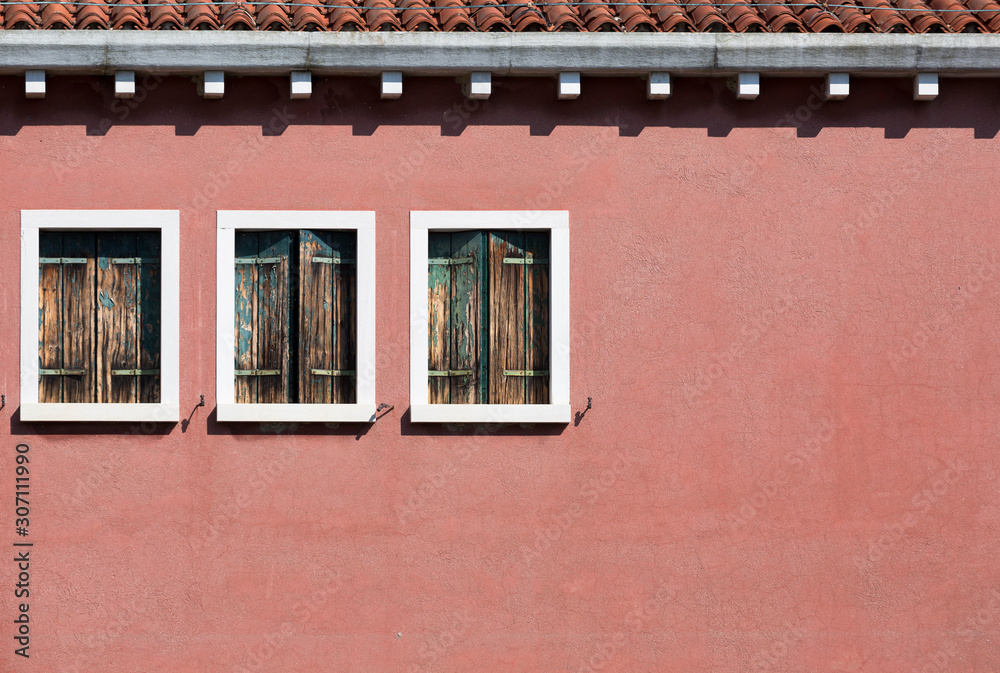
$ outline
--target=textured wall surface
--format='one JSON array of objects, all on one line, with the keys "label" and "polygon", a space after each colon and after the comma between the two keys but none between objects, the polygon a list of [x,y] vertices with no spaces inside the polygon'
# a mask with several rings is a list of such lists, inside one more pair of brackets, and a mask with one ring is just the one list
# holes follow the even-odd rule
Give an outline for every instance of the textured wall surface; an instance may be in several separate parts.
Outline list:
[{"label": "textured wall surface", "polygon": [[[556,102],[553,80],[500,80],[489,102],[465,102],[452,79],[408,80],[400,101],[379,102],[375,79],[316,80],[312,100],[289,102],[286,79],[231,79],[224,101],[203,102],[188,79],[139,79],[136,101],[115,101],[107,78],[51,78],[46,100],[25,102],[20,77],[0,82],[0,390],[8,401],[0,416],[0,536],[11,560],[0,565],[0,670],[63,673],[429,672],[990,671],[1000,670],[1000,546],[996,540],[1000,389],[999,91],[991,81],[945,80],[938,100],[914,104],[909,80],[855,80],[848,100],[820,104],[813,80],[764,80],[760,100],[736,102],[722,80],[678,80],[669,102],[647,102],[641,80],[585,80],[579,101]],[[573,424],[499,429],[412,425],[408,420],[408,211],[540,208],[570,211]],[[377,211],[378,398],[395,408],[372,426],[225,425],[214,421],[215,209],[355,209]],[[18,421],[19,210],[23,208],[179,208],[181,221],[181,423],[173,426],[28,424]],[[31,445],[31,658],[15,657],[14,456],[19,441]]]}]

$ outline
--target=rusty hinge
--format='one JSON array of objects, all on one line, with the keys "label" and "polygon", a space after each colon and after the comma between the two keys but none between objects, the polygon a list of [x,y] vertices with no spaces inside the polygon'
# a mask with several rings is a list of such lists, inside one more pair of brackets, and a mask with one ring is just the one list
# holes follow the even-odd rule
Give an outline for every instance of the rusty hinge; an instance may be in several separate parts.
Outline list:
[{"label": "rusty hinge", "polygon": [[315,375],[336,377],[343,376],[356,376],[355,370],[318,369],[310,369],[311,373]]},{"label": "rusty hinge", "polygon": [[112,371],[112,375],[119,376],[131,376],[136,375],[140,376],[145,375],[157,376],[161,374],[159,369],[117,369]]},{"label": "rusty hinge", "polygon": [[428,258],[428,264],[433,265],[444,265],[448,266],[457,265],[470,264],[474,261],[472,257],[465,257],[461,258]]},{"label": "rusty hinge", "polygon": [[547,370],[503,370],[503,376],[525,377],[548,376],[550,372]]},{"label": "rusty hinge", "polygon": [[43,376],[81,376],[86,373],[86,369],[39,369],[39,374]]},{"label": "rusty hinge", "polygon": [[239,369],[235,370],[235,376],[267,376],[280,375],[280,370],[266,369]]},{"label": "rusty hinge", "polygon": [[65,257],[39,257],[39,264],[85,264],[89,261],[87,258]]},{"label": "rusty hinge", "polygon": [[110,263],[114,264],[145,265],[160,265],[160,258],[146,257],[116,257],[114,258],[110,258]]},{"label": "rusty hinge", "polygon": [[356,263],[354,258],[343,258],[321,257],[313,257],[311,262],[338,265],[352,265]]},{"label": "rusty hinge", "polygon": [[437,377],[468,376],[473,375],[473,370],[428,370],[428,376]]},{"label": "rusty hinge", "polygon": [[279,257],[264,257],[260,258],[254,257],[240,257],[235,259],[235,265],[273,264],[280,263],[283,259]]},{"label": "rusty hinge", "polygon": [[503,258],[503,264],[537,265],[547,265],[549,261],[548,259],[540,258],[514,258],[507,257]]}]

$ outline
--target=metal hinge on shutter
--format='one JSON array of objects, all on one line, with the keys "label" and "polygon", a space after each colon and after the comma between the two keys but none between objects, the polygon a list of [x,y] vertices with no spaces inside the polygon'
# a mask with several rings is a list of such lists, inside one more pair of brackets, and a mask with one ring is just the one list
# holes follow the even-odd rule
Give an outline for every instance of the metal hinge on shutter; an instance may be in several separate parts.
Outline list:
[{"label": "metal hinge on shutter", "polygon": [[315,375],[336,377],[345,376],[356,376],[355,370],[346,370],[324,369],[311,369],[310,372]]},{"label": "metal hinge on shutter", "polygon": [[86,258],[64,257],[39,257],[39,264],[86,264],[89,260]]},{"label": "metal hinge on shutter", "polygon": [[522,377],[542,377],[550,375],[548,370],[503,370],[503,376]]},{"label": "metal hinge on shutter", "polygon": [[457,265],[472,264],[474,260],[472,257],[464,257],[462,258],[432,258],[428,259],[428,264],[433,265],[441,265],[452,266]]},{"label": "metal hinge on shutter", "polygon": [[537,265],[546,265],[549,263],[549,259],[539,258],[514,258],[507,257],[503,258],[503,264]]},{"label": "metal hinge on shutter", "polygon": [[428,370],[428,376],[437,377],[469,376],[473,375],[473,370]]},{"label": "metal hinge on shutter", "polygon": [[131,265],[135,265],[139,266],[144,265],[160,265],[160,258],[148,257],[120,257],[116,258],[110,258],[110,264]]},{"label": "metal hinge on shutter", "polygon": [[235,259],[235,264],[240,265],[274,264],[280,263],[283,259],[279,257],[265,257],[261,258],[253,257],[240,257]]},{"label": "metal hinge on shutter", "polygon": [[280,375],[280,370],[266,369],[239,369],[235,370],[235,376],[269,376]]},{"label": "metal hinge on shutter", "polygon": [[355,259],[351,258],[316,257],[312,257],[312,263],[319,263],[335,265],[353,265],[356,263]]},{"label": "metal hinge on shutter", "polygon": [[160,369],[117,369],[112,371],[112,375],[119,376],[160,376]]},{"label": "metal hinge on shutter", "polygon": [[44,376],[80,376],[85,375],[86,371],[85,369],[63,369],[39,369],[39,375]]}]

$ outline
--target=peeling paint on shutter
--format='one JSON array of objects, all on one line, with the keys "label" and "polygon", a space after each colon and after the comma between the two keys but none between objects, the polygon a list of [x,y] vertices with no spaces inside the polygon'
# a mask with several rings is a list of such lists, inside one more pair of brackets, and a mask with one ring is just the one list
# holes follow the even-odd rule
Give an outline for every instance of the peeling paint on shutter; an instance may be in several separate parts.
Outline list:
[{"label": "peeling paint on shutter", "polygon": [[356,332],[356,233],[347,232],[301,230],[299,234],[299,403],[354,403],[356,374],[355,336]]},{"label": "peeling paint on shutter", "polygon": [[292,324],[291,317],[294,311],[292,303],[291,249],[294,236],[291,231],[270,232],[237,232],[235,243],[236,262],[235,275],[235,368],[237,372],[235,383],[235,398],[238,403],[289,403],[294,381],[294,372],[291,361]]},{"label": "peeling paint on shutter", "polygon": [[484,244],[485,234],[481,232],[460,232],[454,233],[432,232],[429,236],[429,328],[429,399],[431,403],[482,403],[486,401],[483,298],[485,285]]}]

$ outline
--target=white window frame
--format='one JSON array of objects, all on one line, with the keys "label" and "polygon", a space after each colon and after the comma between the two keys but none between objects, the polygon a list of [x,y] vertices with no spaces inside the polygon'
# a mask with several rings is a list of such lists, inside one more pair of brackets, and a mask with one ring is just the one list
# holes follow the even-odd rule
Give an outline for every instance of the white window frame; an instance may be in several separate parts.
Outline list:
[{"label": "white window frame", "polygon": [[[570,371],[569,211],[410,211],[410,377],[411,421],[434,423],[567,423],[571,421],[570,390]],[[550,313],[549,385],[550,402],[545,404],[429,404],[428,388],[428,234],[432,231],[476,231],[481,230],[550,231],[549,285]]]},{"label": "white window frame", "polygon": [[[217,211],[217,336],[216,375],[217,419],[222,422],[374,422],[376,413],[375,386],[375,213],[371,211]],[[356,275],[356,404],[235,403],[235,335],[235,231],[240,230],[294,230],[298,229],[356,231]]]},{"label": "white window frame", "polygon": [[[179,419],[179,210],[21,210],[21,341],[20,416],[22,421],[153,422],[177,423]],[[134,230],[157,231],[161,238],[160,403],[39,403],[39,373],[38,330],[40,310],[39,303],[39,233],[43,231],[111,231]]]}]

